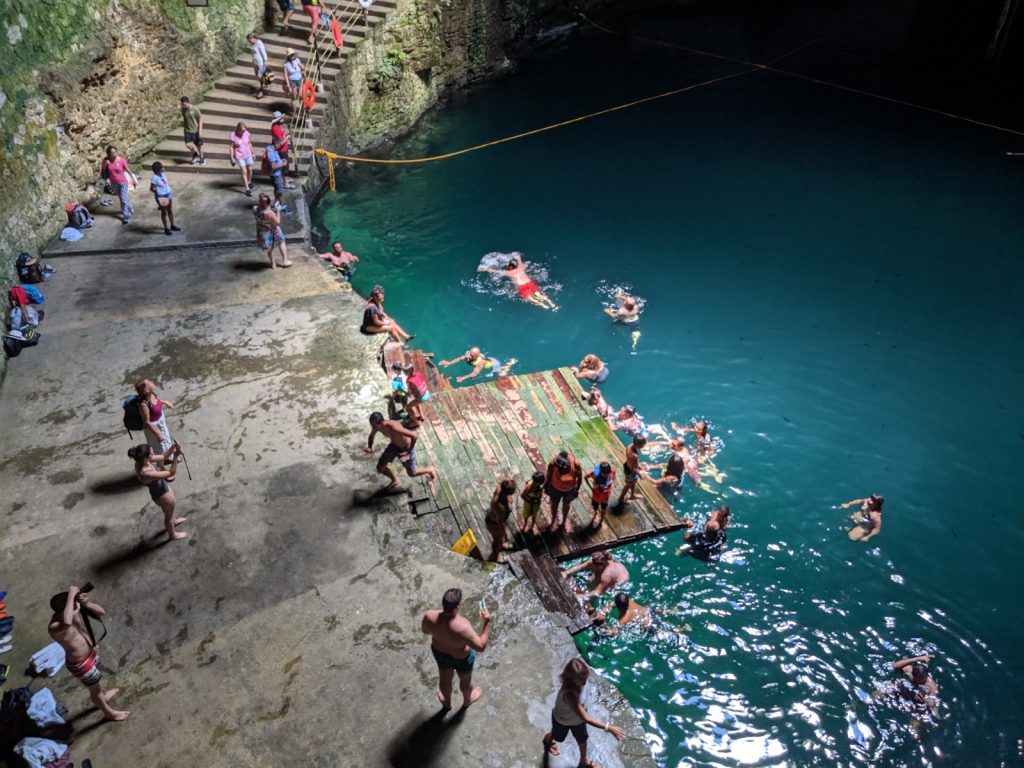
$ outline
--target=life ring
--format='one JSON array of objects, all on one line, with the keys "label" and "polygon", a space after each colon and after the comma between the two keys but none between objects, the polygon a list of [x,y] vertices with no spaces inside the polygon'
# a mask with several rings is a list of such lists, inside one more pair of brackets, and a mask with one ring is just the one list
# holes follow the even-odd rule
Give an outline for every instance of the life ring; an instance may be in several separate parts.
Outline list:
[{"label": "life ring", "polygon": [[339,23],[336,18],[331,17],[330,23],[334,44],[337,49],[341,49],[343,45],[342,31]]},{"label": "life ring", "polygon": [[315,87],[312,81],[307,80],[303,84],[300,91],[303,104],[307,111],[311,110],[314,108],[316,101]]}]

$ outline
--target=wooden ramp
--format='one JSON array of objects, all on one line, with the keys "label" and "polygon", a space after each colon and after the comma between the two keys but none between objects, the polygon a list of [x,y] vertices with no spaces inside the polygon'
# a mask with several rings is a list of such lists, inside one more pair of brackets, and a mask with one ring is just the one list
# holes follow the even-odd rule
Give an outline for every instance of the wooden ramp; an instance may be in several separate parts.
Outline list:
[{"label": "wooden ramp", "polygon": [[553,614],[554,620],[574,635],[592,626],[592,620],[583,609],[579,599],[551,556],[547,554],[535,556],[526,549],[509,554],[509,562],[513,572],[520,580],[529,582],[547,610]]},{"label": "wooden ramp", "polygon": [[[483,521],[493,493],[500,479],[515,478],[520,491],[536,469],[544,472],[549,461],[561,450],[568,450],[578,459],[586,472],[602,461],[609,461],[617,472],[612,503],[621,489],[625,448],[608,425],[582,402],[582,388],[568,369],[564,368],[485,381],[471,386],[451,388],[442,376],[425,409],[417,449],[420,466],[432,465],[440,476],[433,494],[425,489],[414,493],[413,508],[426,527],[448,548],[470,527],[477,536],[482,550],[489,551],[490,541]],[[644,477],[637,486],[637,500],[620,511],[609,510],[601,531],[591,530],[591,495],[585,484],[570,511],[574,532],[566,538],[528,537],[520,533],[523,526],[517,497],[516,513],[509,520],[509,538],[518,547],[562,561],[682,528],[681,519],[653,484]],[[541,521],[545,528],[550,522],[546,497],[542,506]],[[382,356],[386,363],[395,350],[385,350]]]}]

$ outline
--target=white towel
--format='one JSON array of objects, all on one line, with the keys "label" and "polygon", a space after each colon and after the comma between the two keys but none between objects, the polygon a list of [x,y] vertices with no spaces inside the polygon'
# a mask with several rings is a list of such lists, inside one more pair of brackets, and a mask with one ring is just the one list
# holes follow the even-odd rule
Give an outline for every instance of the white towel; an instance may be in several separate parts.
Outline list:
[{"label": "white towel", "polygon": [[45,764],[61,757],[67,750],[69,746],[47,739],[32,737],[25,737],[14,748],[14,752],[22,757],[31,768],[45,768]]},{"label": "white towel", "polygon": [[64,667],[66,658],[64,650],[57,642],[53,642],[35,653],[31,658],[30,663],[32,668],[37,674],[50,676],[54,676]]},{"label": "white towel", "polygon": [[49,725],[60,725],[66,723],[57,710],[57,703],[51,691],[44,687],[33,694],[27,712],[30,719],[40,728],[44,728]]}]

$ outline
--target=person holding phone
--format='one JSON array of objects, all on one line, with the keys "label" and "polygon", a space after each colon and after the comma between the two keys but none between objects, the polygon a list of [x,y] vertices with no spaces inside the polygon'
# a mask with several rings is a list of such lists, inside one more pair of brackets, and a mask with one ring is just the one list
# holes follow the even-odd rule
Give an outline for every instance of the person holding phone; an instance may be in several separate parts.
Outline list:
[{"label": "person holding phone", "polygon": [[437,695],[444,711],[452,709],[452,686],[454,674],[459,675],[459,685],[463,698],[463,710],[482,697],[482,687],[472,685],[472,676],[476,654],[485,650],[488,645],[491,616],[481,601],[480,616],[483,623],[479,636],[467,618],[458,614],[462,599],[462,591],[456,587],[445,591],[442,600],[442,609],[431,609],[424,614],[421,624],[423,633],[431,636],[431,650],[439,670],[439,689]]}]

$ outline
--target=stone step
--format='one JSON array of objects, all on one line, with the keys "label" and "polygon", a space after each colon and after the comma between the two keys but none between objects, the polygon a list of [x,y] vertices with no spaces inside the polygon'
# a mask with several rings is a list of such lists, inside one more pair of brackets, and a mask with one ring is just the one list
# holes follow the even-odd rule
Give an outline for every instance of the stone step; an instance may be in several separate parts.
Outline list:
[{"label": "stone step", "polygon": [[[206,93],[204,100],[198,105],[204,116],[209,111],[219,114],[239,114],[241,119],[253,119],[266,114],[268,120],[273,111],[287,112],[291,107],[290,102],[282,96],[275,94],[261,100],[255,100],[255,89],[250,82],[247,88],[227,89],[221,88],[219,82],[213,89]],[[315,117],[321,116],[324,109],[324,101],[321,97],[311,111]]]},{"label": "stone step", "polygon": [[[229,91],[258,102],[255,98],[257,87],[254,77],[223,76],[216,82],[216,89],[225,92]],[[326,91],[333,81],[325,78],[320,78]],[[280,92],[281,86],[281,78],[276,78],[275,82],[272,87]],[[210,99],[209,93],[205,98]]]},{"label": "stone step", "polygon": [[[203,135],[204,142],[208,147],[218,144],[228,146],[230,134],[235,126],[235,122],[228,126],[213,126],[207,125]],[[270,143],[271,139],[269,120],[267,122],[251,126],[247,125],[251,135],[253,146],[264,147]],[[158,146],[159,147],[166,143],[173,144],[179,144],[184,147],[183,137],[172,136],[163,140]],[[306,130],[307,137],[316,133],[316,122],[313,130]],[[310,141],[308,137],[304,141]]]},{"label": "stone step", "polygon": [[[240,59],[231,67],[224,72],[225,76],[247,80],[255,85],[255,75],[250,57],[245,57],[244,59]],[[328,62],[320,66],[321,78],[325,80],[333,80],[342,70],[344,59],[333,58]],[[272,87],[279,87],[284,76],[282,67],[279,62],[275,65],[272,61],[271,68],[275,75],[275,81]],[[307,64],[304,59],[302,64]],[[310,69],[309,64],[306,69]]]},{"label": "stone step", "polygon": [[[234,130],[238,122],[243,122],[253,136],[262,135],[269,135],[271,117],[271,113],[260,114],[250,119],[240,115],[234,111],[230,111],[230,114],[217,114],[209,112],[204,112],[204,139],[211,137],[213,132],[221,132],[226,133]],[[315,129],[320,123],[318,117],[314,117],[313,124]],[[285,120],[286,126],[292,126],[290,117]]]},{"label": "stone step", "polygon": [[[171,139],[166,139],[154,148],[153,154],[167,165],[187,163],[191,160],[191,153],[181,140]],[[205,141],[204,146],[204,155],[208,164],[215,160],[222,161],[230,167],[229,160],[229,145],[226,138],[216,141]],[[316,144],[311,137],[304,137],[301,142],[292,143],[291,148],[293,154],[297,147],[305,157]],[[253,145],[258,160],[268,143],[262,141]]]}]

